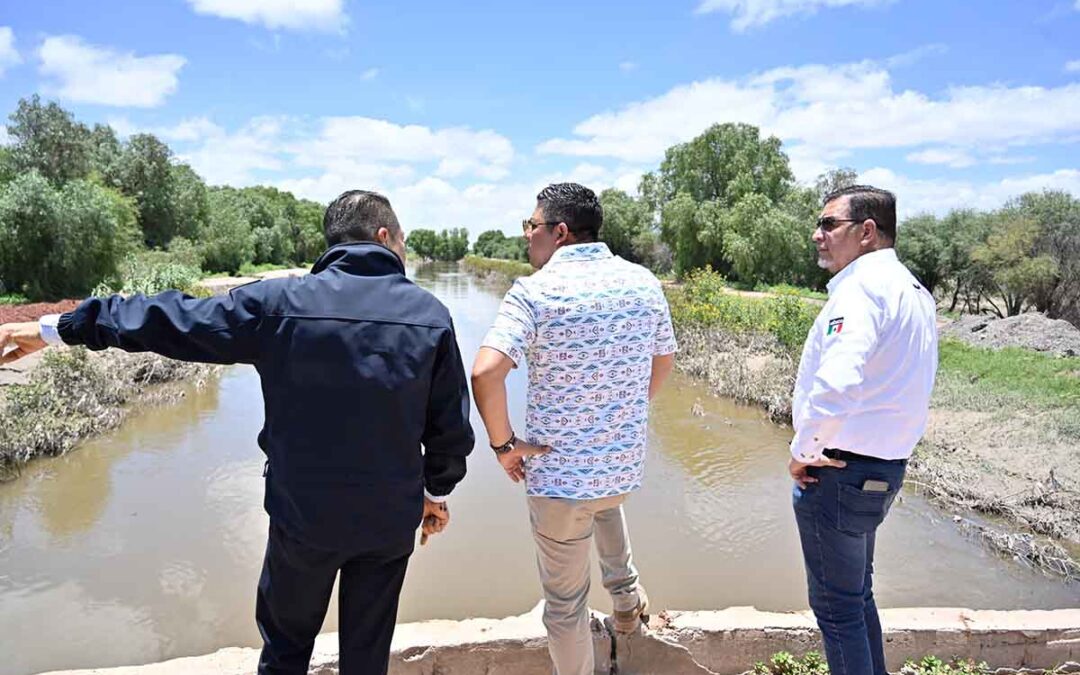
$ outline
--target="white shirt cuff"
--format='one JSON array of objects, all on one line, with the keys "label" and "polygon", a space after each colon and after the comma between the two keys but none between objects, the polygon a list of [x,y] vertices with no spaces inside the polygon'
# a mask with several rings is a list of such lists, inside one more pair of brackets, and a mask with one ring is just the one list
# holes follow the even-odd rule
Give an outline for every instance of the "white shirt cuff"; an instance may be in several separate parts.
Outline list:
[{"label": "white shirt cuff", "polygon": [[436,496],[429,493],[425,487],[424,494],[425,498],[430,501],[437,503],[442,503],[448,500],[449,495],[440,496]]},{"label": "white shirt cuff", "polygon": [[58,332],[57,328],[60,314],[51,314],[40,317],[39,322],[39,327],[42,339],[49,345],[60,345],[64,344]]}]

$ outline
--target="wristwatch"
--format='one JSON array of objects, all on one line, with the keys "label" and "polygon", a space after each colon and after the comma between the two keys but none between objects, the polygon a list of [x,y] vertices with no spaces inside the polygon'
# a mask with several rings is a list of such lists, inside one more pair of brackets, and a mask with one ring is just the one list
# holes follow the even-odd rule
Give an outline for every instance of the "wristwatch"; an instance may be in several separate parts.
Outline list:
[{"label": "wristwatch", "polygon": [[502,445],[491,445],[492,450],[499,455],[505,454],[514,449],[517,441],[516,435],[512,432],[511,433],[510,439]]}]

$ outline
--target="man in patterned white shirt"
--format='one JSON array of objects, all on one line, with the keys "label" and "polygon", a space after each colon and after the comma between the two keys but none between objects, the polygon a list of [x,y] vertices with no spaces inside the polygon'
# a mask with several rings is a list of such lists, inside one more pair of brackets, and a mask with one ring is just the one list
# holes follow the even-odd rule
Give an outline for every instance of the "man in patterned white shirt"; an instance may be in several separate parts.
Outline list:
[{"label": "man in patterned white shirt", "polygon": [[[622,506],[628,494],[642,485],[648,405],[673,367],[676,345],[666,300],[658,280],[646,269],[615,256],[598,239],[604,213],[594,192],[575,183],[551,184],[538,195],[535,211],[523,225],[535,274],[518,280],[507,294],[477,356],[472,375],[474,397],[499,461],[513,482],[524,480],[545,599],[544,618],[555,675],[590,675],[594,660],[588,610],[590,541],[595,538],[604,586],[612,594],[614,630],[625,634],[638,629],[647,601],[633,564]],[[525,434],[519,439],[510,425],[504,381],[511,369],[528,362],[529,380]]]}]

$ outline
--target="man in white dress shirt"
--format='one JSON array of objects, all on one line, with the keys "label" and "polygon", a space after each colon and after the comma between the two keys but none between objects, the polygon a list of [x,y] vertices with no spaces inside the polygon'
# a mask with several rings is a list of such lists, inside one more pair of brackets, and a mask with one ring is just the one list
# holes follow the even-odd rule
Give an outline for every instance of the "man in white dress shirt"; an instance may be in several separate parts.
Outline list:
[{"label": "man in white dress shirt", "polygon": [[828,284],[829,298],[806,339],[794,393],[790,472],[795,481],[794,506],[807,574],[810,605],[821,629],[830,671],[834,675],[886,675],[880,623],[871,587],[876,532],[902,486],[908,458],[924,432],[937,365],[936,311],[934,298],[898,260],[894,248],[897,235],[895,197],[891,192],[867,186],[852,186],[827,195],[813,237],[819,257],[818,264],[834,275]]}]

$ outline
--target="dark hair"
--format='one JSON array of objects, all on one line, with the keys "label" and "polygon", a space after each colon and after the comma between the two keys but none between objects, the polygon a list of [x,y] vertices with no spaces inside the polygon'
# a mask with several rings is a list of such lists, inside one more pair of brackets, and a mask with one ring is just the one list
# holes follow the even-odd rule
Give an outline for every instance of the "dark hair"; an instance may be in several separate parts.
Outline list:
[{"label": "dark hair", "polygon": [[896,242],[896,198],[892,192],[867,185],[853,185],[836,190],[826,195],[823,200],[823,206],[841,197],[849,196],[849,218],[862,222],[868,219],[873,219],[879,231],[891,242]]},{"label": "dark hair", "polygon": [[603,220],[603,209],[595,193],[584,186],[574,183],[559,183],[550,185],[542,190],[537,196],[538,205],[542,210],[544,221],[557,223],[562,222],[566,224],[570,232],[574,233],[576,240],[584,243],[597,241]]},{"label": "dark hair", "polygon": [[400,231],[400,225],[388,199],[381,194],[364,190],[351,190],[342,194],[327,207],[323,221],[324,233],[328,246],[351,242],[377,241],[377,231],[385,226],[393,235]]}]

